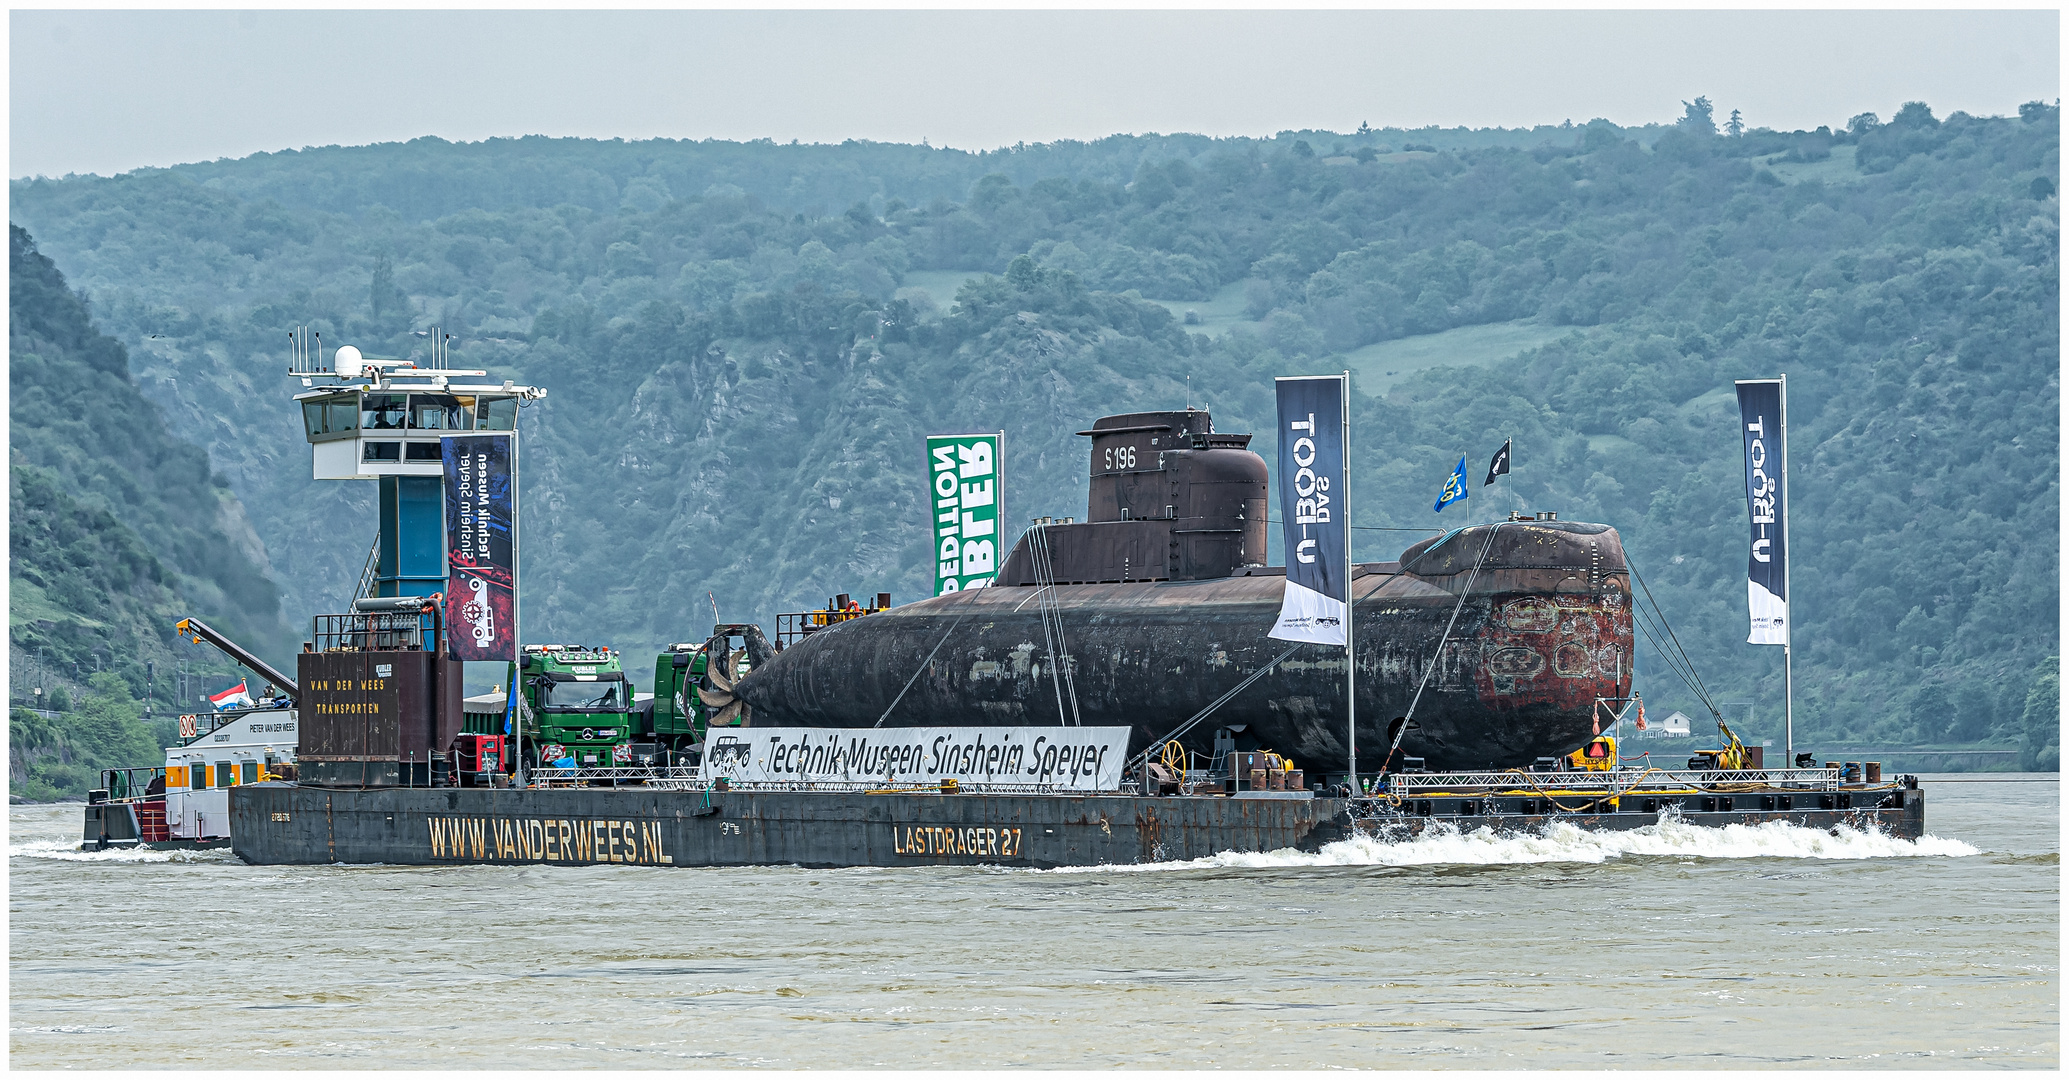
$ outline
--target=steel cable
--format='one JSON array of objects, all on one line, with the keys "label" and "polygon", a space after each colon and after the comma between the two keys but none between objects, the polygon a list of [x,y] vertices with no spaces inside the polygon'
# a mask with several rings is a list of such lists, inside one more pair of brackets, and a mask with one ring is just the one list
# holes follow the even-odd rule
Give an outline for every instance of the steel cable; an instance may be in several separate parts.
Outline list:
[{"label": "steel cable", "polygon": [[1196,713],[1177,728],[1155,740],[1124,767],[1124,774],[1147,760],[1148,756],[1163,744],[1180,738],[1221,706],[1251,685],[1289,657],[1306,642],[1300,642],[1293,645]]},{"label": "steel cable", "polygon": [[[1036,575],[1038,606],[1042,619],[1059,712],[1059,725],[1082,726],[1068,654],[1060,608],[1056,595],[1052,552],[1046,538],[1046,525],[1038,524],[1031,531],[1030,553]],[[1068,687],[1068,713],[1065,710],[1066,683]]]},{"label": "steel cable", "polygon": [[880,728],[884,722],[923,672],[927,670],[938,651],[952,635],[957,626],[970,613],[966,610],[951,623],[948,629],[915,670],[872,728]]},{"label": "steel cable", "polygon": [[[1634,602],[1633,610],[1643,621],[1641,625],[1649,641],[1663,660],[1712,714],[1721,721],[1721,713],[1669,623],[1643,579],[1626,552],[1626,566],[1651,608],[1651,614]],[[1671,654],[1662,642],[1662,632],[1665,641],[1674,647]],[[1655,618],[1658,624],[1657,628],[1652,625]]]}]

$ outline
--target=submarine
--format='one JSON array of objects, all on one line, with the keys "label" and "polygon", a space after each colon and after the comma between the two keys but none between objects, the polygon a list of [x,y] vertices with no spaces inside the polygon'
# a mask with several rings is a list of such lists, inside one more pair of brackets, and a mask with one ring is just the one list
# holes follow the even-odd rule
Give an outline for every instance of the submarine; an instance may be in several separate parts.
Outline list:
[{"label": "submarine", "polygon": [[[1108,415],[1077,435],[1091,438],[1087,520],[1036,523],[1019,537],[989,587],[952,592],[820,628],[757,662],[736,686],[753,726],[867,727],[1072,724],[1131,727],[1131,753],[1152,746],[1285,653],[1291,643],[1270,638],[1284,589],[1284,568],[1264,565],[1269,514],[1268,470],[1246,434],[1216,433],[1208,410]],[[1230,698],[1180,742],[1204,753],[1204,732],[1227,728],[1319,772],[1341,773],[1350,766],[1347,683],[1355,683],[1358,754],[1367,770],[1384,759],[1398,729],[1401,753],[1434,770],[1504,769],[1571,752],[1600,732],[1604,704],[1628,697],[1632,675],[1633,629],[1629,573],[1616,529],[1544,514],[1460,528],[1413,543],[1395,560],[1353,566],[1353,648],[1304,644]]]}]

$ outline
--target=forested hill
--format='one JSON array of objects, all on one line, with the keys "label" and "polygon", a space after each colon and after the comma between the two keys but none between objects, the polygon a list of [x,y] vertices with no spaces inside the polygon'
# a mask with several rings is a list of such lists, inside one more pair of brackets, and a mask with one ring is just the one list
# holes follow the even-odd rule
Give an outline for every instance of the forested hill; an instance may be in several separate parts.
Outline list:
[{"label": "forested hill", "polygon": [[[14,213],[93,294],[107,325],[132,346],[146,391],[197,432],[247,504],[293,612],[335,601],[370,540],[337,524],[371,509],[364,488],[313,482],[281,372],[288,326],[313,322],[330,342],[407,356],[434,325],[461,335],[456,358],[553,389],[527,416],[526,637],[609,641],[632,650],[698,633],[713,593],[724,617],[764,620],[835,592],[923,594],[928,572],[918,438],[937,430],[1007,430],[1008,516],[1083,513],[1083,442],[1068,434],[1104,413],[1206,401],[1222,430],[1268,430],[1271,375],[1354,369],[1358,524],[1429,530],[1533,508],[1614,524],[1719,699],[1755,703],[1755,734],[1779,728],[1780,650],[1745,646],[1743,501],[1731,380],[1790,375],[1800,737],[1901,743],[1993,740],[2045,761],[2056,724],[2044,677],[2057,651],[2058,111],[2037,103],[2008,118],[1936,117],[1924,103],[1814,131],[1721,130],[1700,99],[1677,125],[1636,134],[1605,123],[1439,141],[1404,132],[1290,133],[1267,141],[1129,137],[982,156],[925,149],[511,140],[490,146],[406,145],[282,154],[126,175],[15,182]],[[1481,463],[1505,437],[1516,442],[1515,473],[1439,516],[1429,506],[1461,453]],[[1640,663],[1653,711],[1699,711],[1678,680]],[[1360,557],[1391,558],[1415,533],[1363,532]]]},{"label": "forested hill", "polygon": [[[263,550],[224,478],[212,474],[206,451],[169,433],[158,409],[136,390],[123,346],[94,328],[85,305],[25,231],[10,229],[10,622],[14,687],[42,686],[46,701],[64,705],[93,685],[84,705],[107,731],[73,731],[69,724],[16,726],[11,770],[14,789],[41,795],[82,793],[95,767],[151,764],[157,746],[136,722],[139,700],[152,691],[160,714],[179,711],[174,679],[176,661],[188,664],[197,691],[220,689],[233,665],[216,655],[181,646],[173,621],[190,613],[277,655],[293,648],[280,614],[277,589],[264,573]],[[147,679],[145,663],[156,662],[159,677]],[[99,761],[96,748],[120,753]]]}]

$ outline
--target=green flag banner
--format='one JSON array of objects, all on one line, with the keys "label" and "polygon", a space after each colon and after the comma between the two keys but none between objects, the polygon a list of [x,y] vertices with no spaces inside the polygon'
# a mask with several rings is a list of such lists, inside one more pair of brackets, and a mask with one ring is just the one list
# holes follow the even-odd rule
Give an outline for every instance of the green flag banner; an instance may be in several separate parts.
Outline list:
[{"label": "green flag banner", "polygon": [[1001,475],[1003,432],[998,433],[927,436],[927,455],[931,484],[929,500],[936,566],[935,595],[988,586],[1005,554],[1000,513],[1003,493]]}]

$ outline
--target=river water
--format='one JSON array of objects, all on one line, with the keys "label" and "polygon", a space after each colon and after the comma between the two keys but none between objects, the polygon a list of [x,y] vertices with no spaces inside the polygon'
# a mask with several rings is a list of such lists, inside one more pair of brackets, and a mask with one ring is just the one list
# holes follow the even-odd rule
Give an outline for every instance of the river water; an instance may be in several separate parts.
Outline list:
[{"label": "river water", "polygon": [[75,853],[79,807],[14,807],[10,815],[10,1065],[17,1067],[989,1067],[998,1066],[1547,1068],[2059,1067],[2059,784],[1990,781],[1927,781],[1930,838],[1918,843],[1772,827],[1707,830],[1669,823],[1633,835],[1453,836],[1109,870],[540,867],[247,867],[225,853]]}]

